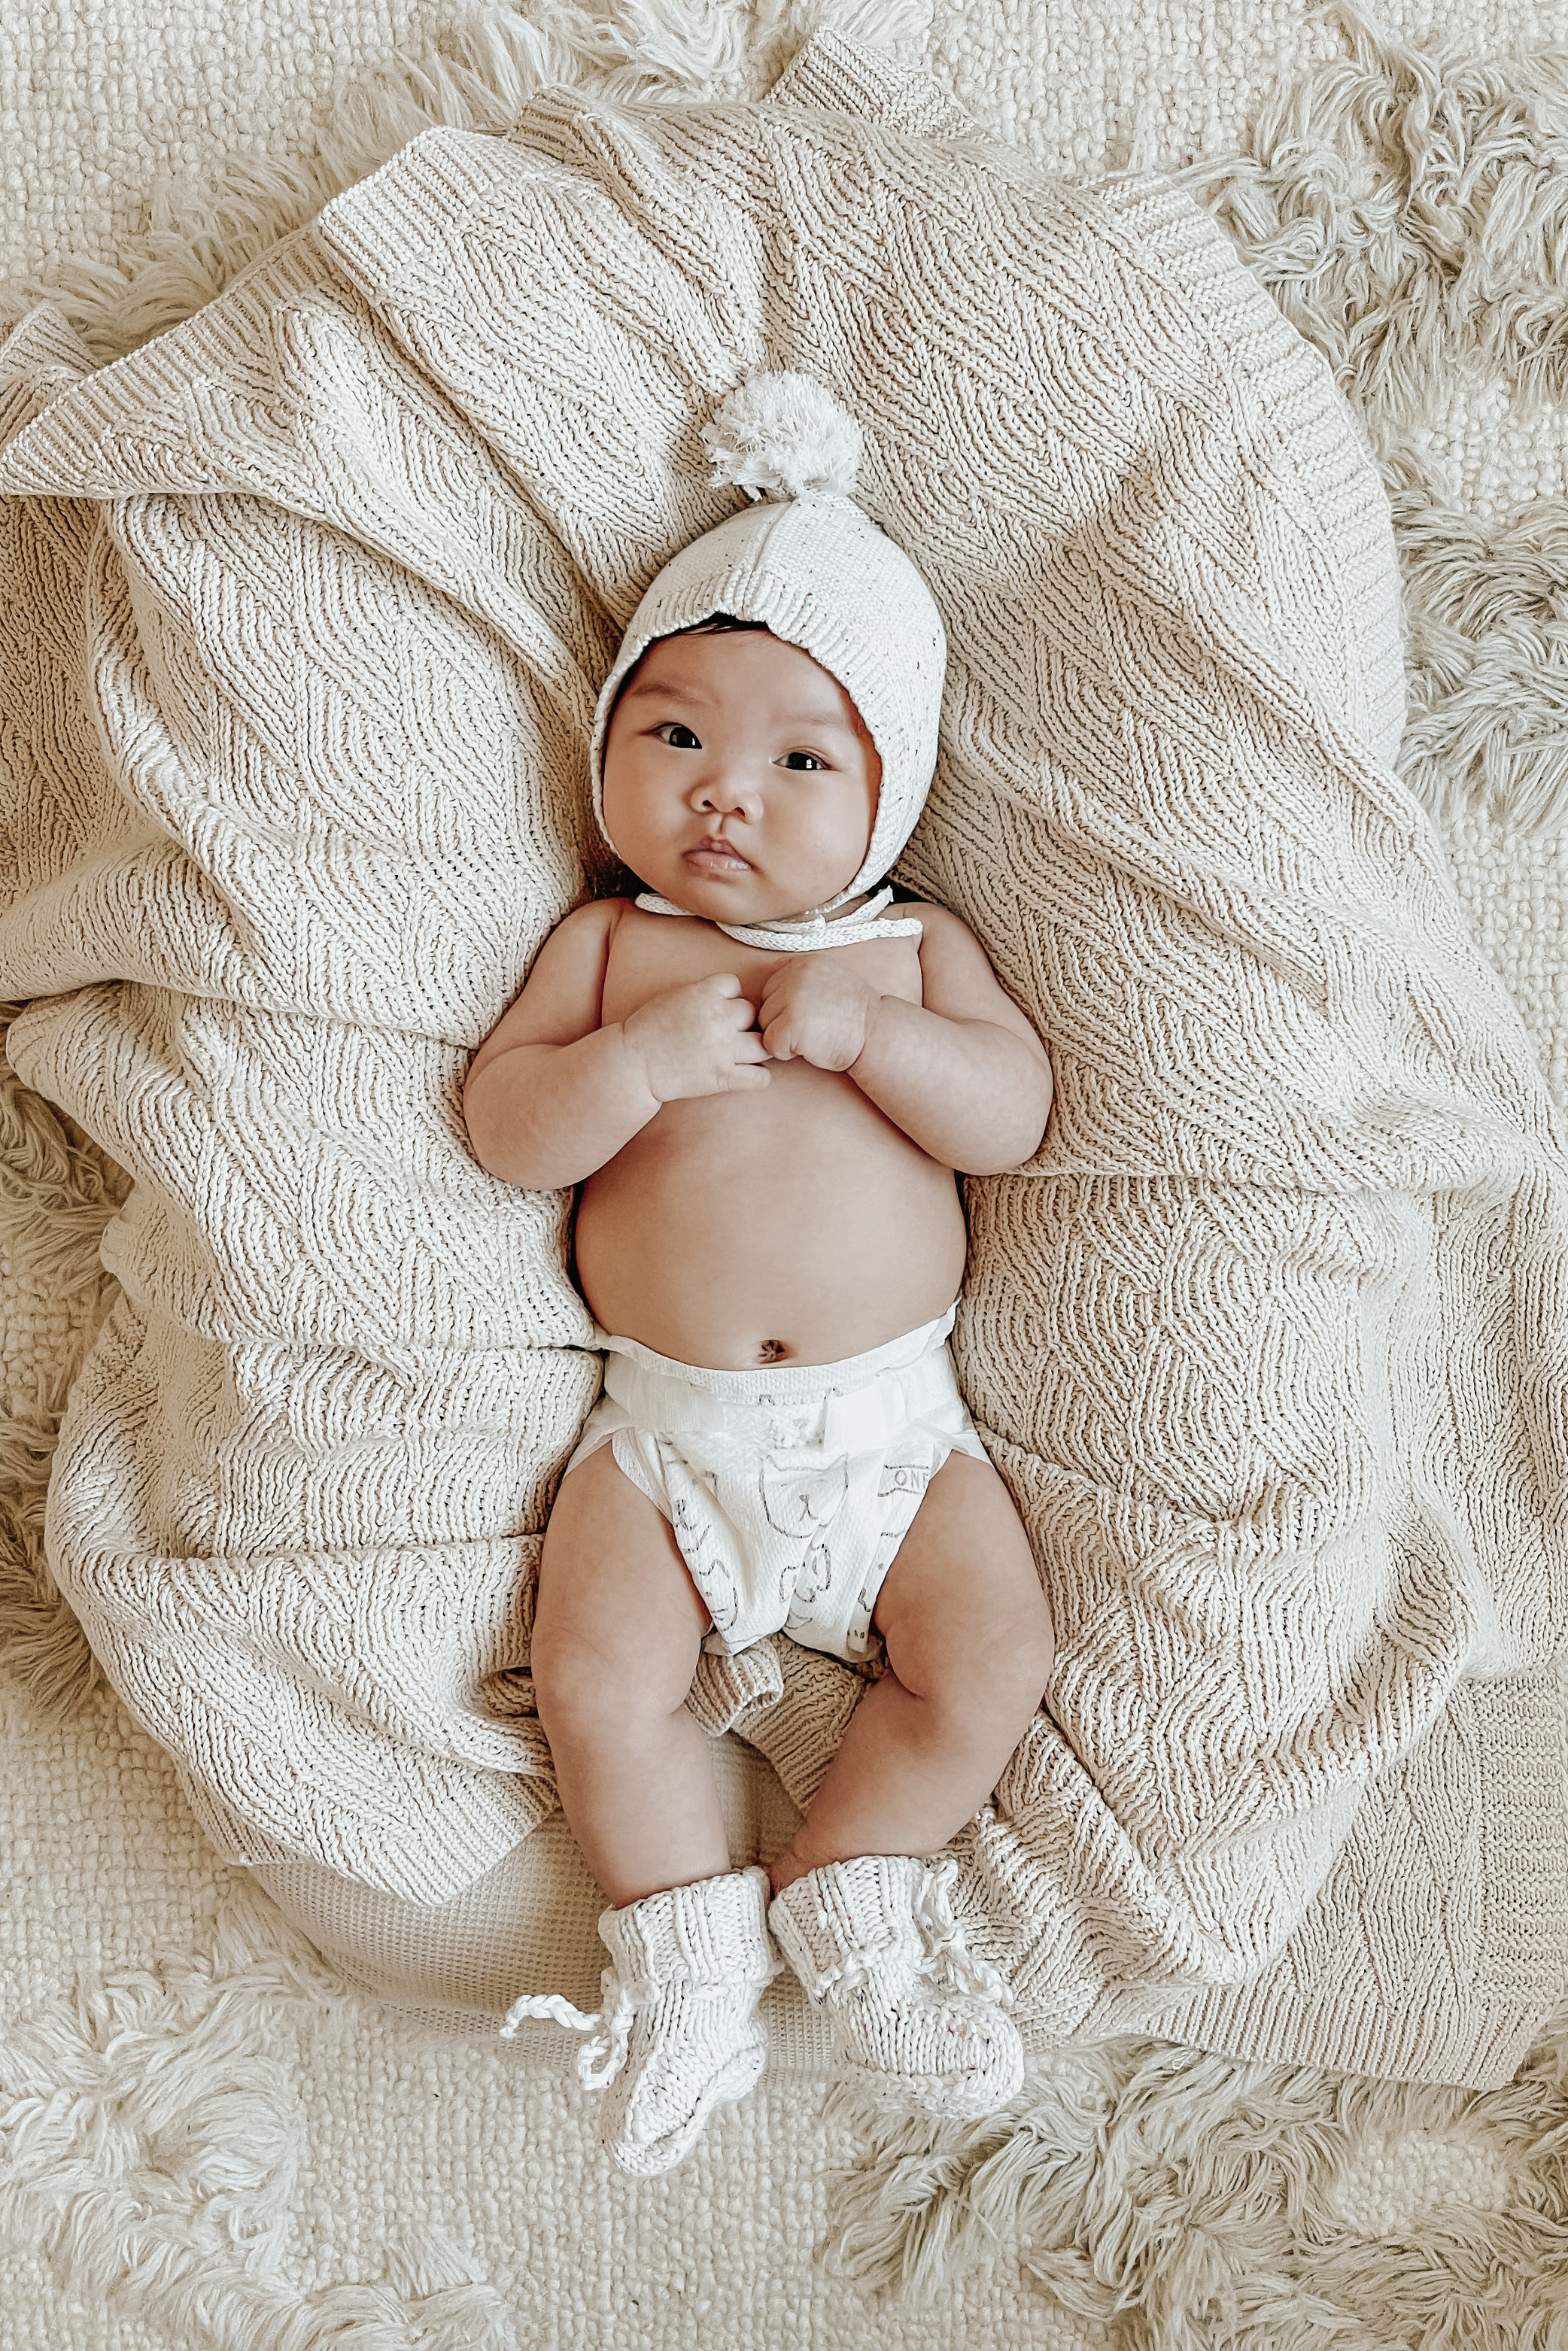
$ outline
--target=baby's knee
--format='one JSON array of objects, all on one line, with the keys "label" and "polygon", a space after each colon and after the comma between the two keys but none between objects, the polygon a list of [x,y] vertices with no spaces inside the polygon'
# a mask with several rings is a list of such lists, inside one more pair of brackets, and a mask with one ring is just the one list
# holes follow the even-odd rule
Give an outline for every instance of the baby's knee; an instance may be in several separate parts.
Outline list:
[{"label": "baby's knee", "polygon": [[685,1698],[696,1664],[699,1644],[651,1646],[644,1628],[615,1624],[587,1631],[568,1624],[536,1625],[529,1656],[538,1712],[548,1731],[576,1730],[587,1735],[612,1735],[617,1725],[674,1711]]},{"label": "baby's knee", "polygon": [[1049,1614],[1018,1627],[993,1646],[985,1661],[981,1680],[997,1702],[1026,1720],[1039,1709],[1048,1688],[1055,1656],[1055,1646]]},{"label": "baby's knee", "polygon": [[1056,1653],[1051,1613],[1042,1601],[1040,1607],[975,1627],[973,1638],[949,1656],[946,1675],[956,1700],[978,1716],[1025,1725],[1039,1708],[1048,1687]]}]

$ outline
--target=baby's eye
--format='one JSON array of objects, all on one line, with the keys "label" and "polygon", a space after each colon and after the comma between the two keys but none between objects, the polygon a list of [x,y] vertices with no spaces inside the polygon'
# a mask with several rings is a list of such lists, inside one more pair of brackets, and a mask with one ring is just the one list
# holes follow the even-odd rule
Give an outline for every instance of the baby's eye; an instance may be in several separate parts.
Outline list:
[{"label": "baby's eye", "polygon": [[666,741],[669,747],[679,749],[697,749],[703,747],[693,730],[679,722],[667,722],[654,730],[659,739]]},{"label": "baby's eye", "polygon": [[797,771],[810,771],[824,768],[828,763],[817,755],[806,752],[793,752],[785,756],[782,764],[789,766],[799,763],[810,763],[809,767],[798,767]]}]

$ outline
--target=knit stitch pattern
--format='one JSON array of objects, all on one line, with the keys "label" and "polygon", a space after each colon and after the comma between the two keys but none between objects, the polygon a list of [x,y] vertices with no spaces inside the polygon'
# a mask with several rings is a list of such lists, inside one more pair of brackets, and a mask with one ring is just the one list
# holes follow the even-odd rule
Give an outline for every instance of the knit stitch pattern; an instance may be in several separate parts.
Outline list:
[{"label": "knit stitch pattern", "polygon": [[755,2015],[760,1993],[781,1968],[768,1936],[768,1873],[756,1866],[680,1886],[601,1913],[598,1929],[612,1962],[601,1978],[602,2008],[588,2016],[557,1995],[520,1998],[500,2030],[508,2038],[526,2016],[542,2016],[592,2035],[579,2053],[576,2072],[585,2089],[604,2094],[599,2119],[601,2140],[622,2169],[643,2178],[666,2171],[684,2159],[715,2106],[735,2103],[755,2085],[768,2060],[768,2035]]},{"label": "knit stitch pattern", "polygon": [[[759,366],[819,375],[865,432],[858,497],[931,581],[950,642],[940,761],[903,874],[965,917],[1052,1050],[1058,1095],[1042,1152],[1025,1172],[968,1185],[972,1257],[955,1349],[969,1406],[1030,1526],[1061,1637],[1050,1702],[957,1854],[965,1943],[1009,1979],[1025,2042],[1139,2030],[1247,2053],[1479,2083],[1506,2075],[1563,1987],[1568,1890],[1562,1780],[1568,1228],[1562,1134],[1512,1004],[1468,935],[1429,821],[1389,769],[1402,713],[1391,533],[1378,481],[1325,371],[1187,199],[1155,179],[1064,185],[983,141],[923,85],[827,35],[761,107],[620,107],[557,89],[533,99],[507,140],[432,131],[172,330],[102,371],[46,306],[0,348],[6,816],[0,848],[0,985],[32,1002],[9,1051],[135,1178],[104,1252],[125,1291],[73,1395],[50,1497],[50,1558],[126,1703],[173,1755],[208,1834],[237,1858],[305,1856],[415,1903],[446,1900],[523,1838],[555,1800],[526,1673],[532,1573],[553,1481],[598,1388],[589,1320],[564,1271],[565,1200],[494,1183],[465,1149],[462,1073],[590,870],[587,731],[619,635],[659,566],[738,501],[710,487],[700,433],[722,392]],[[729,1718],[810,1787],[843,1719],[811,1673],[808,1717],[741,1677]]]},{"label": "knit stitch pattern", "polygon": [[947,1855],[936,1865],[904,1855],[864,1855],[809,1872],[788,1886],[770,1905],[768,1923],[808,1994],[829,2010],[836,2076],[879,2104],[953,2120],[978,2119],[1001,2110],[1022,2088],[1025,2059],[1018,2031],[1003,2011],[1010,1997],[994,1970],[971,1959],[950,1912],[946,1892],[956,1866]]}]

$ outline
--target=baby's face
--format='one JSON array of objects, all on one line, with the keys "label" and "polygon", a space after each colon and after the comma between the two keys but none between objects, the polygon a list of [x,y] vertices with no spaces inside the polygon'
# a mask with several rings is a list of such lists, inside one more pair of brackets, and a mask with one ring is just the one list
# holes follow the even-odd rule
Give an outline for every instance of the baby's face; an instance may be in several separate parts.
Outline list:
[{"label": "baby's face", "polygon": [[882,766],[872,738],[839,683],[801,650],[761,631],[662,638],[644,654],[616,705],[601,755],[604,828],[622,861],[656,893],[706,920],[745,924],[793,915],[826,902],[848,885],[864,859],[876,809]]}]

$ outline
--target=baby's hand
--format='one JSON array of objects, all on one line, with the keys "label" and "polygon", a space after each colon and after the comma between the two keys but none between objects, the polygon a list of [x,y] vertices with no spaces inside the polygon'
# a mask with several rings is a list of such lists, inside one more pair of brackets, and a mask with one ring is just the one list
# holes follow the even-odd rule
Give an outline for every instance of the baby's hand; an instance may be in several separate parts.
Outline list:
[{"label": "baby's hand", "polygon": [[740,994],[740,981],[735,974],[719,974],[652,997],[622,1023],[622,1040],[651,1092],[662,1102],[765,1086],[769,1073],[757,1065],[769,1058],[753,1024],[756,1007]]},{"label": "baby's hand", "polygon": [[757,1025],[768,1057],[781,1061],[798,1057],[819,1068],[837,1071],[848,1069],[864,1050],[869,1026],[881,997],[836,953],[826,951],[794,955],[773,967],[765,977]]}]

